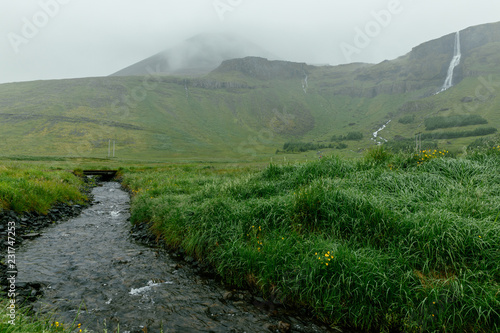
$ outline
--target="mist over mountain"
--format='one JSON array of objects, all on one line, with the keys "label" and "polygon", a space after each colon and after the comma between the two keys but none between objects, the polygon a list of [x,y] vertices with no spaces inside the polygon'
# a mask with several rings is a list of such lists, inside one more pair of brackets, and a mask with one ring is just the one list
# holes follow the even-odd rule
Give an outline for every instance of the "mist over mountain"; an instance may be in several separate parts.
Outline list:
[{"label": "mist over mountain", "polygon": [[[343,153],[354,155],[377,143],[409,140],[417,133],[440,138],[438,144],[448,149],[457,149],[500,127],[500,97],[500,22],[468,28],[416,46],[407,54],[396,59],[375,64],[356,63],[337,66],[313,66],[305,63],[275,60],[259,47],[237,38],[223,35],[201,35],[188,40],[177,47],[153,56],[108,77],[25,82],[0,85],[0,129],[5,135],[0,144],[0,151],[4,154],[91,156],[105,156],[110,140],[116,141],[117,154],[131,158],[186,159],[253,159],[272,155],[287,142],[299,141],[332,144],[332,138],[348,137],[349,132],[362,140],[347,143]],[[434,133],[440,130],[425,125],[429,118],[451,123],[457,119],[472,119],[475,123],[464,127],[445,129],[455,135],[468,134],[466,138]],[[445,92],[441,89],[449,74],[450,64],[456,53],[457,35],[460,41],[461,60],[454,69],[452,84]]]},{"label": "mist over mountain", "polygon": [[255,44],[242,38],[226,34],[200,34],[189,39],[170,49],[166,50],[116,72],[112,76],[146,75],[151,73],[152,69],[155,73],[164,74],[187,75],[196,75],[205,74],[217,68],[224,60],[254,56],[272,59],[277,59],[274,55]]}]

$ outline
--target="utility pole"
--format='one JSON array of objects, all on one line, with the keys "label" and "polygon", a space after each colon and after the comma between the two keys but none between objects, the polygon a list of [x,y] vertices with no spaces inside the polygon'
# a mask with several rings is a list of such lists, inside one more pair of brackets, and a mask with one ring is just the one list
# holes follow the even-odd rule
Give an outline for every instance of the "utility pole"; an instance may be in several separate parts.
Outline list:
[{"label": "utility pole", "polygon": [[108,159],[110,157],[111,153],[110,151],[111,147],[111,141],[109,138],[108,147]]},{"label": "utility pole", "polygon": [[115,140],[113,140],[113,159],[115,156]]},{"label": "utility pole", "polygon": [[422,148],[421,139],[421,133],[417,133],[415,136],[416,148],[416,152],[417,154],[421,152]]}]

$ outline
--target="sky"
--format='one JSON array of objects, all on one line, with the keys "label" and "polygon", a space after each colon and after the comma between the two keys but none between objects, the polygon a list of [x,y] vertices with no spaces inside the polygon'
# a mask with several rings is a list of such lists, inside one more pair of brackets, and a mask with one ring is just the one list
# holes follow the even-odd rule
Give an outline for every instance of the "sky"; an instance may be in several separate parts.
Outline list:
[{"label": "sky", "polygon": [[187,39],[201,33],[227,33],[244,38],[262,47],[282,60],[333,65],[355,62],[377,63],[402,56],[421,43],[476,25],[500,21],[500,1],[491,0],[246,0],[6,0],[0,0],[0,83],[38,80],[106,76],[139,61],[178,44]]}]

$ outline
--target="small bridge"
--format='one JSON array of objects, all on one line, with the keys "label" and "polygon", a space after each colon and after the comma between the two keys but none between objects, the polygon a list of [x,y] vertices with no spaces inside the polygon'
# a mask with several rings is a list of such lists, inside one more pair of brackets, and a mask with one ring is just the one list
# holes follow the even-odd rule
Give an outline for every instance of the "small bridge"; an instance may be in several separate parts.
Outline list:
[{"label": "small bridge", "polygon": [[118,171],[119,170],[83,170],[83,174],[86,176],[97,176],[103,181],[108,181],[114,178],[116,175]]}]

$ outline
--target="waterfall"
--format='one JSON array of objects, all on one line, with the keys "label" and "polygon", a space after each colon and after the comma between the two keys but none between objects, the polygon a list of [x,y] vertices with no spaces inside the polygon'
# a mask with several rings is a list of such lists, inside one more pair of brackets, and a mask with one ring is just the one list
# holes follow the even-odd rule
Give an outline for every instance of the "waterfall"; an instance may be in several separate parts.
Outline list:
[{"label": "waterfall", "polygon": [[453,85],[453,75],[455,67],[456,67],[460,64],[461,56],[460,35],[458,31],[455,36],[454,56],[453,57],[449,66],[447,76],[443,86],[439,92],[442,92],[452,87]]},{"label": "waterfall", "polygon": [[308,83],[308,75],[304,73],[305,77],[305,78],[302,83],[302,87],[305,94],[306,93],[307,95]]}]

